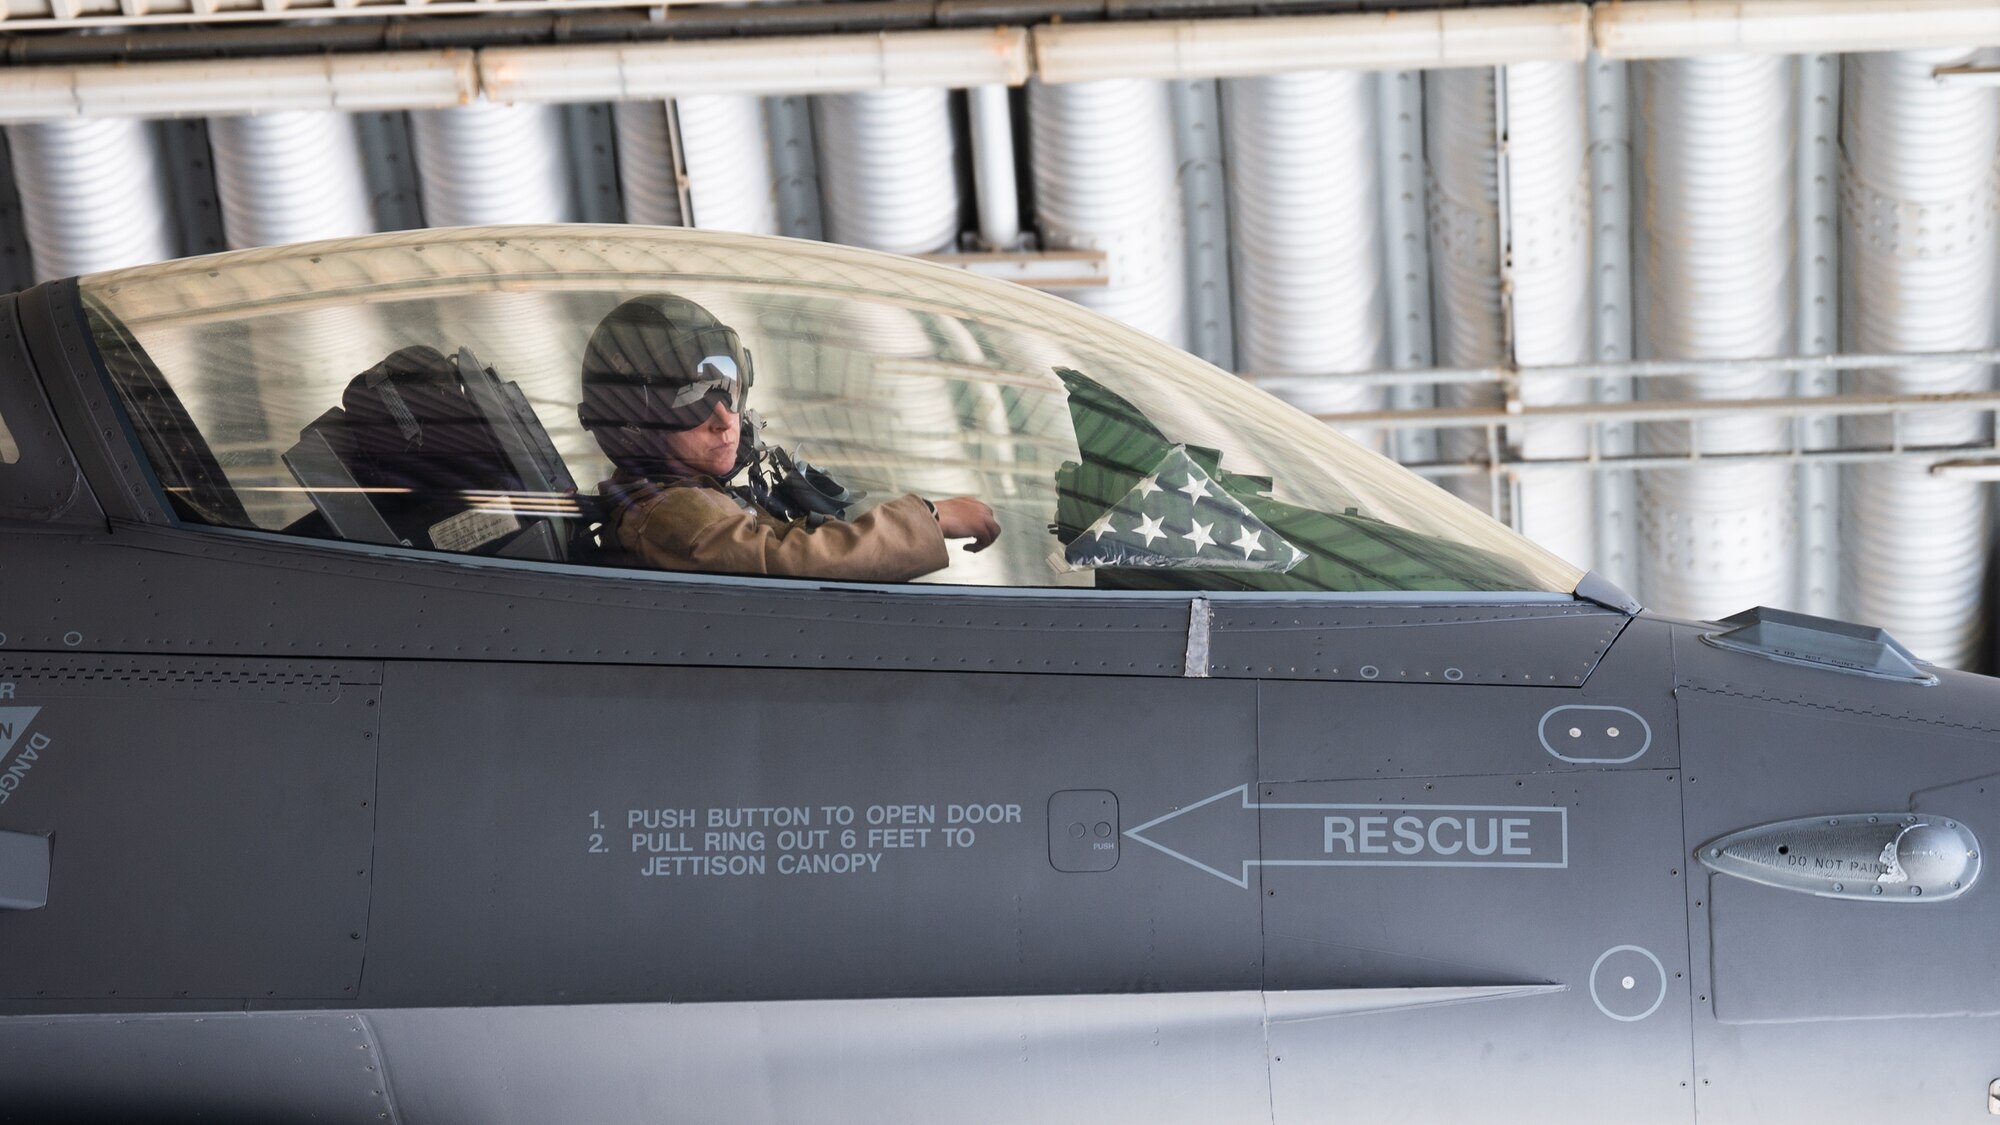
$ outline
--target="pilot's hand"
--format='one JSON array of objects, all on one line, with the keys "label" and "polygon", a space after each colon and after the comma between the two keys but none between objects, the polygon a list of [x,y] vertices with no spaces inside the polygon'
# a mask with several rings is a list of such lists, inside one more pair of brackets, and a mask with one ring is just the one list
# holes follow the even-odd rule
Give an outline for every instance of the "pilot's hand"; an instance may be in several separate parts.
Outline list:
[{"label": "pilot's hand", "polygon": [[1002,530],[990,506],[975,497],[961,496],[935,502],[938,522],[945,538],[949,539],[970,538],[974,540],[965,550],[976,552],[985,548],[997,539]]}]

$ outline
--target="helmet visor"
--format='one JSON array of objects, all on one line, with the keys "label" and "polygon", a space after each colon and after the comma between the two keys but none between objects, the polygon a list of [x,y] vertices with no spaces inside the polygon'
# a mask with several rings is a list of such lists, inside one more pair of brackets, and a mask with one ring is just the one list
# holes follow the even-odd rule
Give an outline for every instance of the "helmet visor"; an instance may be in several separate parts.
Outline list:
[{"label": "helmet visor", "polygon": [[[676,411],[682,411],[712,396],[714,401],[727,406],[734,413],[741,413],[743,397],[748,380],[742,377],[737,363],[733,356],[722,354],[703,357],[696,366],[696,379],[679,387],[670,402],[670,407]],[[704,421],[709,411],[704,411],[702,415]]]}]

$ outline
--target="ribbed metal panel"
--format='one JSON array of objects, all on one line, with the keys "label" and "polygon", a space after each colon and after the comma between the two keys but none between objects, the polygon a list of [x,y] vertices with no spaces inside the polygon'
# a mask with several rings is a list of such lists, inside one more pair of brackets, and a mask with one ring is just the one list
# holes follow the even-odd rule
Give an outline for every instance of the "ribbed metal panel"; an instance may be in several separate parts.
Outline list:
[{"label": "ribbed metal panel", "polygon": [[152,137],[145,122],[129,119],[101,118],[8,127],[6,131],[37,281],[167,259],[175,250]]},{"label": "ribbed metal panel", "polygon": [[208,127],[224,228],[231,248],[281,244],[372,233],[374,228],[352,117],[336,112],[285,112],[249,117],[215,118]]},{"label": "ribbed metal panel", "polygon": [[[1990,88],[1940,87],[1931,77],[1934,67],[1968,61],[1969,51],[1928,51],[1851,56],[1846,62],[1844,206],[1849,346],[1860,350],[1945,351],[1989,347],[1994,341],[2000,244],[1996,244],[1996,152],[2000,152],[2000,105]],[[1978,484],[1937,480],[1915,464],[1852,466],[1843,481],[1845,610],[1857,620],[1886,627],[1920,656],[1962,668],[1976,659],[1985,630],[1979,604],[1985,582],[1988,538],[1987,491]],[[1990,370],[1968,366],[1861,372],[1850,378],[1851,390],[1880,393],[1938,393],[1988,389]],[[1991,437],[1981,417],[1953,411],[1926,411],[1904,417],[1899,435],[1905,444],[1957,444]],[[1885,445],[1893,436],[1885,419],[1852,419],[1850,438]]]},{"label": "ribbed metal panel", "polygon": [[[1500,303],[1500,256],[1494,71],[1487,68],[1427,72],[1425,76],[1425,135],[1436,360],[1442,366],[1481,366],[1505,362]],[[1439,431],[1438,448],[1441,461],[1483,461],[1488,451],[1483,431],[1448,427]],[[1490,384],[1441,386],[1438,397],[1443,407],[1497,404],[1499,390]],[[1446,486],[1483,510],[1489,507],[1490,482],[1481,476],[1450,477]]]},{"label": "ribbed metal panel", "polygon": [[[1632,117],[1628,64],[1594,57],[1585,64],[1591,193],[1590,197],[1594,360],[1619,363],[1632,359],[1634,340]],[[1598,474],[1595,493],[1598,507],[1596,571],[1625,590],[1638,590],[1637,480],[1633,471],[1614,470]],[[1608,457],[1629,457],[1635,450],[1635,429],[1629,422],[1595,426],[1600,453]],[[1599,403],[1623,404],[1634,398],[1634,379],[1615,376],[1595,380],[1594,397]]]},{"label": "ribbed metal panel", "polygon": [[1073,299],[1180,347],[1188,343],[1184,222],[1177,182],[1171,105],[1165,84],[1150,81],[1122,80],[1030,87],[1033,174],[1037,213],[1046,244],[1053,248],[1098,248],[1108,253],[1112,283],[1102,289],[1074,291]]},{"label": "ribbed metal panel", "polygon": [[[1313,72],[1222,83],[1231,225],[1230,235],[1239,367],[1257,374],[1288,375],[1360,371],[1387,367],[1379,156],[1373,76],[1357,72]],[[1311,411],[1338,412],[1377,409],[1383,400],[1379,388],[1330,381],[1285,395],[1296,405]]]},{"label": "ribbed metal panel", "polygon": [[[1793,338],[1793,74],[1789,57],[1718,56],[1641,64],[1635,69],[1644,115],[1639,133],[1645,226],[1641,347],[1646,358],[1736,358],[1786,354]],[[1652,472],[1641,479],[1641,601],[1669,615],[1711,619],[1759,604],[1786,606],[1792,602],[1794,540],[1793,473],[1787,464],[1749,464],[1718,468]],[[1784,395],[1791,385],[1787,374],[1754,373],[1645,380],[1648,397],[1709,399]],[[1698,447],[1704,453],[1767,451],[1788,446],[1788,424],[1782,419],[1732,418],[1702,423]],[[1645,426],[1641,448],[1654,453],[1684,453],[1690,449],[1686,425]]]},{"label": "ribbed metal panel", "polygon": [[410,114],[427,224],[434,227],[508,223],[536,223],[570,221],[573,211],[559,116],[556,106],[504,105],[479,104]]},{"label": "ribbed metal panel", "polygon": [[[1587,362],[1592,356],[1590,207],[1582,67],[1566,63],[1533,63],[1504,69],[1508,140],[1508,241],[1510,250],[1515,362],[1524,367]],[[1595,475],[1588,469],[1541,470],[1523,477],[1515,520],[1526,535],[1572,563],[1587,569],[1597,566]],[[1509,428],[1509,439],[1529,459],[1580,458],[1590,451],[1586,426],[1544,423]],[[1590,402],[1594,388],[1585,380],[1537,381],[1524,384],[1520,397],[1531,406]]]},{"label": "ribbed metal panel", "polygon": [[912,255],[955,248],[959,232],[961,204],[956,149],[947,90],[912,88],[815,97],[812,106],[827,234],[830,241]]},{"label": "ribbed metal panel", "polygon": [[702,228],[761,234],[782,234],[777,206],[777,187],[772,164],[769,129],[761,98],[749,95],[707,95],[676,98],[675,104],[688,176],[691,206],[690,225]]},{"label": "ribbed metal panel", "polygon": [[[1387,332],[1391,366],[1402,371],[1432,367],[1435,350],[1427,178],[1424,151],[1424,95],[1422,73],[1418,71],[1379,72],[1375,76],[1382,183],[1382,206]],[[1400,461],[1419,464],[1438,461],[1437,431],[1411,428],[1393,434],[1386,451]],[[1394,410],[1420,410],[1436,406],[1436,387],[1414,383],[1387,389],[1386,402]]]},{"label": "ribbed metal panel", "polygon": [[618,175],[626,222],[635,224],[677,226],[684,224],[668,122],[669,105],[658,101],[616,103],[613,108],[617,148]]}]

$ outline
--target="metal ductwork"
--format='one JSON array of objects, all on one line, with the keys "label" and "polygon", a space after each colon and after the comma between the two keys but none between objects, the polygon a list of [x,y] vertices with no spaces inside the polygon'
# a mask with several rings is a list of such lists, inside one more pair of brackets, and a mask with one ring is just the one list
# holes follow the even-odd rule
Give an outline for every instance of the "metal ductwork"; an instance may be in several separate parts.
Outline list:
[{"label": "metal ductwork", "polygon": [[[1644,226],[1640,343],[1642,358],[1724,359],[1784,355],[1791,349],[1794,318],[1794,83],[1791,59],[1784,56],[1722,56],[1639,64],[1635,69],[1642,116],[1639,138]],[[1642,476],[1640,600],[1667,615],[1711,619],[1761,604],[1784,608],[1793,602],[1795,537],[1794,474],[1789,463],[1763,462],[1708,468],[1657,470]],[[1766,416],[1706,420],[1692,440],[1687,424],[1663,423],[1642,427],[1641,449],[1655,455],[1779,452],[1790,446],[1789,422]],[[1785,372],[1753,372],[1644,380],[1640,389],[1654,399],[1718,399],[1785,396],[1792,384]]]},{"label": "metal ductwork", "polygon": [[285,112],[256,116],[214,118],[208,125],[224,231],[231,248],[290,243],[371,233],[375,230],[352,117],[340,112]]},{"label": "metal ductwork", "polygon": [[626,222],[647,225],[679,226],[686,224],[681,203],[681,190],[670,130],[671,104],[656,101],[614,103],[613,107],[620,187]]},{"label": "metal ductwork", "polygon": [[[1523,367],[1584,363],[1591,359],[1591,214],[1582,68],[1569,62],[1515,64],[1502,69],[1507,146],[1506,264],[1512,299],[1514,362]],[[1522,477],[1514,515],[1520,529],[1543,546],[1586,570],[1597,566],[1596,475],[1587,468],[1538,470]],[[1589,427],[1580,424],[1538,423],[1509,429],[1508,439],[1529,459],[1583,458],[1590,451]],[[1593,388],[1587,380],[1527,381],[1520,394],[1528,406],[1591,402]]]},{"label": "metal ductwork", "polygon": [[687,218],[690,225],[701,228],[774,235],[781,233],[769,128],[762,98],[750,95],[705,95],[680,97],[674,101],[686,165],[691,214]]},{"label": "metal ductwork", "polygon": [[908,255],[956,249],[961,209],[957,163],[948,91],[936,88],[887,90],[817,97],[812,107],[827,236],[832,241]]},{"label": "metal ductwork", "polygon": [[93,119],[7,127],[6,133],[37,281],[168,259],[176,253],[153,137],[147,124],[133,119]]},{"label": "metal ductwork", "polygon": [[[1843,130],[1847,347],[1862,351],[1953,351],[1986,348],[1994,343],[2000,249],[1993,226],[2000,195],[1994,160],[2000,148],[2000,104],[1990,88],[1942,87],[1931,77],[1935,67],[1969,62],[1969,51],[1862,54],[1848,59]],[[1843,477],[1845,611],[1856,620],[1885,627],[1919,656],[1959,668],[1975,661],[1985,632],[1980,603],[1985,584],[1988,543],[1988,494],[1980,484],[1934,478],[1919,464],[1852,465]],[[1886,419],[1851,419],[1848,434],[1869,446],[1955,444],[1991,439],[1990,427],[1980,415],[1941,410],[1911,412],[1893,433]],[[1941,393],[1989,389],[1989,368],[1968,366],[1858,372],[1850,378],[1850,391],[1879,393]]]},{"label": "metal ductwork", "polygon": [[[1222,85],[1238,367],[1258,375],[1307,375],[1380,369],[1388,363],[1375,84],[1370,74],[1346,70],[1225,81]],[[1383,402],[1380,388],[1331,380],[1302,389],[1289,384],[1283,396],[1305,410],[1322,413],[1373,410]]]},{"label": "metal ductwork", "polygon": [[[223,228],[231,249],[370,234],[376,229],[352,116],[323,110],[211,119],[208,131]],[[312,309],[255,323],[246,353],[259,370],[277,377],[259,381],[261,418],[240,404],[224,419],[203,419],[212,436],[226,443],[239,434],[251,445],[267,441],[273,433],[296,433],[340,398],[343,387],[358,372],[325,364],[324,355],[385,354],[395,345],[381,339],[381,321],[375,309]],[[193,402],[189,410],[199,413],[205,404]]]},{"label": "metal ductwork", "polygon": [[1030,87],[1031,146],[1038,218],[1046,247],[1100,249],[1108,254],[1111,284],[1101,289],[1076,291],[1075,300],[1180,347],[1188,343],[1185,225],[1178,183],[1172,111],[1167,86],[1152,80],[1114,80]]},{"label": "metal ductwork", "polygon": [[[432,226],[562,222],[574,217],[563,132],[558,110],[547,106],[478,105],[410,114],[426,222]],[[540,294],[498,295],[454,309],[433,345],[451,355],[458,347],[471,347],[482,362],[518,384],[553,432],[574,429],[581,342],[547,330],[555,315]]]},{"label": "metal ductwork", "polygon": [[553,107],[477,104],[455,108],[415,112],[410,115],[426,220],[431,226],[558,222],[571,220],[573,213],[560,118]]}]

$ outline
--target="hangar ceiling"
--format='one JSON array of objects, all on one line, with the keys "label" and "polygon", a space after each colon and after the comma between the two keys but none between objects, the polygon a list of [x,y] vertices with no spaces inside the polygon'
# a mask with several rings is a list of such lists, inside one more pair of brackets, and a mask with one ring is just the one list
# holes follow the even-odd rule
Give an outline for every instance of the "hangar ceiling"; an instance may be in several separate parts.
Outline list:
[{"label": "hangar ceiling", "polygon": [[[0,263],[11,285],[212,250],[426,226],[581,221],[677,224],[818,238],[905,253],[969,253],[977,267],[1042,283],[1231,369],[1382,449],[1669,615],[1710,619],[1762,603],[1884,625],[1920,655],[1959,667],[1982,659],[1995,445],[2000,102],[1976,45],[2000,34],[1943,4],[1921,34],[1855,22],[1870,6],[1845,4],[1849,40],[1790,38],[1740,17],[1719,54],[1713,27],[1655,35],[1625,14],[1700,6],[1626,3],[1589,13],[1578,4],[1436,13],[1413,47],[1408,22],[1377,14],[1170,22],[1038,23],[1030,33],[953,29],[561,46],[497,31],[499,16],[453,22],[447,39],[479,26],[501,47],[382,53],[393,20],[219,31],[202,23],[251,14],[201,0],[8,0],[10,59],[0,76],[9,165]],[[356,54],[293,54],[318,38],[361,46]],[[326,15],[304,2],[263,6],[265,18]],[[108,36],[58,29],[89,21],[138,27]],[[857,14],[895,3],[784,8]],[[571,13],[610,26],[644,12]],[[203,52],[240,58],[122,63]]]}]

